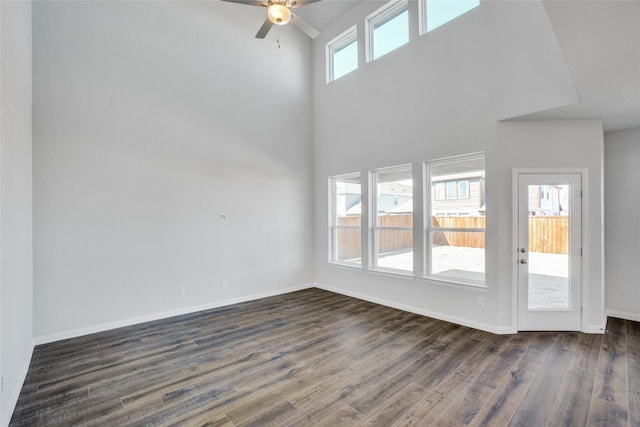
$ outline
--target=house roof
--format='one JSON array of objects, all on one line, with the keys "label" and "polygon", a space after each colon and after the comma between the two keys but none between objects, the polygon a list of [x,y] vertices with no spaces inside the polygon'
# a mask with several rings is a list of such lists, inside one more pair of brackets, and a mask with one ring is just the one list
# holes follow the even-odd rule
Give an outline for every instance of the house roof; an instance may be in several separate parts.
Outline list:
[{"label": "house roof", "polygon": [[380,188],[380,193],[382,194],[397,195],[412,196],[413,192],[412,186],[407,185],[396,182],[388,182],[379,184]]}]

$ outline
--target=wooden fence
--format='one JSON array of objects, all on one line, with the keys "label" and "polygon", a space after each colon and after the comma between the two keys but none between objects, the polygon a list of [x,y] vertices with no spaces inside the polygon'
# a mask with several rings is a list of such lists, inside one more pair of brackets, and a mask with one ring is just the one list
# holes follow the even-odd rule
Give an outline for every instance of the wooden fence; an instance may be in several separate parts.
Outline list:
[{"label": "wooden fence", "polygon": [[[529,221],[529,235],[534,237],[529,243],[529,252],[535,252],[562,254],[568,254],[568,217],[562,216],[530,216]],[[485,233],[461,232],[433,232],[434,244],[441,246],[451,246],[477,248],[485,248]],[[378,239],[378,252],[382,253],[405,250],[411,250],[413,246],[412,231],[379,230]],[[338,259],[349,259],[361,257],[361,244],[359,230],[341,229],[338,235]],[[437,228],[486,228],[485,217],[432,217],[432,227]],[[413,227],[413,215],[386,215],[380,217],[380,225],[387,227]],[[337,225],[346,226],[356,226],[360,224],[360,218],[354,217],[340,217]]]},{"label": "wooden fence", "polygon": [[536,236],[529,243],[529,252],[537,252],[559,254],[568,254],[569,244],[569,218],[566,216],[531,216],[529,219],[529,236]]}]

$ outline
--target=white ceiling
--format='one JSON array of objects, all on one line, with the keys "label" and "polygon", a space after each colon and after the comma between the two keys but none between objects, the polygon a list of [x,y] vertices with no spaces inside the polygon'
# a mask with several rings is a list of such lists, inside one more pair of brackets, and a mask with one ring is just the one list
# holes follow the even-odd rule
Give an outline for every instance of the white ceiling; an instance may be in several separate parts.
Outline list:
[{"label": "white ceiling", "polygon": [[635,128],[640,127],[640,1],[569,1],[553,0],[544,2],[545,8],[580,98],[580,103],[547,111],[531,114],[521,118],[532,119],[601,119],[605,132]]},{"label": "white ceiling", "polygon": [[306,20],[319,30],[322,30],[329,26],[334,20],[343,15],[363,1],[364,0],[322,0],[296,9],[296,13]]}]

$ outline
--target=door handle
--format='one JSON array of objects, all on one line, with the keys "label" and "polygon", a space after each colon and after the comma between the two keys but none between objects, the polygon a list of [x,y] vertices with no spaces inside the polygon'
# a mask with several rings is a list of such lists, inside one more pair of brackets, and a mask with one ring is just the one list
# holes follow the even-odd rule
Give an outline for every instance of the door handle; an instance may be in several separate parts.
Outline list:
[{"label": "door handle", "polygon": [[526,264],[529,262],[525,259],[520,259],[520,264]]}]

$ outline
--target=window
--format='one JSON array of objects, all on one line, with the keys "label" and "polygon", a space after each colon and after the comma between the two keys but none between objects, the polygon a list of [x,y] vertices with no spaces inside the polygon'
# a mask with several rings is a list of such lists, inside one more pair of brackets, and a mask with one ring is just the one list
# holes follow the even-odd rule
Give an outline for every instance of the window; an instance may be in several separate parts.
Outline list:
[{"label": "window", "polygon": [[469,198],[469,180],[461,180],[459,181],[432,182],[432,186],[435,196],[435,200],[441,200],[450,199],[448,200],[458,199]]},{"label": "window", "polygon": [[426,189],[431,189],[431,195],[424,198],[428,205],[425,208],[426,218],[425,222],[426,262],[425,270],[427,276],[446,280],[475,285],[483,285],[485,280],[485,184],[484,154],[476,154],[429,162],[426,163]]},{"label": "window", "polygon": [[367,60],[368,62],[376,59],[409,42],[409,24],[408,5],[407,0],[393,0],[375,12],[366,19],[367,38]]},{"label": "window", "polygon": [[360,173],[337,176],[330,178],[331,197],[330,204],[330,261],[350,265],[361,265],[361,182]]},{"label": "window", "polygon": [[421,34],[431,31],[440,26],[460,16],[476,7],[480,4],[480,0],[421,0],[420,4],[421,28]]},{"label": "window", "polygon": [[396,167],[376,170],[371,172],[372,188],[375,192],[375,197],[372,197],[371,221],[372,227],[372,268],[377,269],[413,272],[413,182],[411,165]]},{"label": "window", "polygon": [[326,48],[327,64],[327,83],[337,79],[358,68],[358,54],[357,27],[354,26],[337,37],[328,43]]}]

